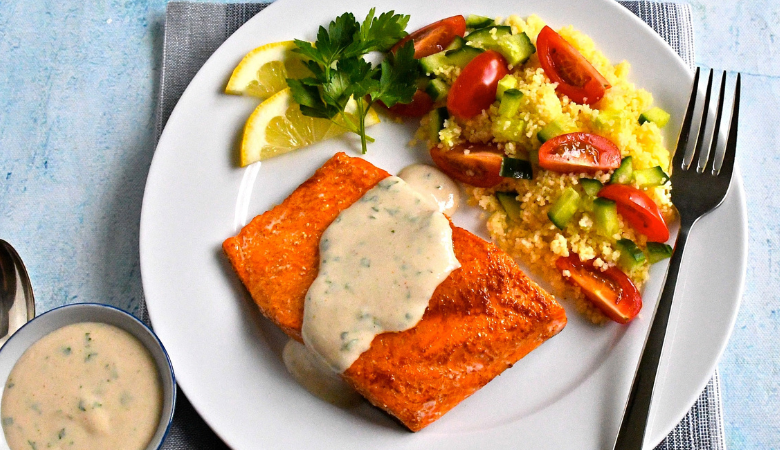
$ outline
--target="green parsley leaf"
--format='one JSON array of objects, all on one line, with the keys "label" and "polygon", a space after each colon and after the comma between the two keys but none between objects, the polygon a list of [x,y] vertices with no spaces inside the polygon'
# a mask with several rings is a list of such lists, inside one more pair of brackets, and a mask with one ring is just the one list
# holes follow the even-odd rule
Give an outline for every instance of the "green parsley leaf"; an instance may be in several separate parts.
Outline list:
[{"label": "green parsley leaf", "polygon": [[374,18],[375,8],[372,8],[360,28],[360,37],[359,42],[363,43],[363,54],[373,51],[387,52],[395,43],[407,35],[405,29],[408,23],[410,16],[406,15],[396,15],[393,10],[382,14],[377,18]]},{"label": "green parsley leaf", "polygon": [[[405,30],[410,16],[397,14],[392,11],[376,16],[373,7],[361,25],[351,13],[345,13],[330,23],[328,28],[320,27],[315,44],[295,39],[296,47],[295,51],[307,58],[306,65],[312,73],[311,77],[298,80],[287,79],[294,100],[299,103],[301,112],[306,116],[330,119],[360,136],[363,154],[367,149],[367,141],[374,141],[365,134],[365,118],[374,102],[381,101],[388,106],[410,102],[417,88],[416,82],[421,73],[418,61],[414,59],[414,48],[411,40],[395,54],[389,54],[378,68],[363,59],[366,54],[375,51],[386,52],[407,34]],[[357,120],[345,111],[350,99],[355,99]]]},{"label": "green parsley leaf", "polygon": [[397,103],[410,103],[417,89],[416,80],[421,75],[421,71],[419,61],[414,58],[414,46],[412,41],[409,41],[393,55],[391,53],[381,64],[381,75],[379,89],[371,93],[372,99],[382,101],[387,107],[391,107]]}]

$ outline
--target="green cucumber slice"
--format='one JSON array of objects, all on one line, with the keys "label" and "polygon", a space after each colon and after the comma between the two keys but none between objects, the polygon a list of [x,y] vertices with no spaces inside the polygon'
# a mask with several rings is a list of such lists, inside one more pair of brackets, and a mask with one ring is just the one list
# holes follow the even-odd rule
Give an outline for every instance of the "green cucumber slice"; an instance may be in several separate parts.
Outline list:
[{"label": "green cucumber slice", "polygon": [[537,133],[537,137],[540,142],[543,143],[555,137],[576,131],[575,127],[565,122],[559,117],[558,119],[554,119],[546,125]]},{"label": "green cucumber slice", "polygon": [[510,219],[514,221],[519,221],[522,213],[521,204],[517,199],[517,192],[496,192],[496,197]]},{"label": "green cucumber slice", "polygon": [[532,179],[533,177],[532,167],[530,162],[526,160],[517,158],[504,157],[502,163],[499,176],[517,179]]},{"label": "green cucumber slice", "polygon": [[442,67],[446,66],[451,65],[450,60],[445,56],[446,51],[442,51],[422,58],[420,60],[420,65],[425,73],[429,75],[434,74],[436,70]]},{"label": "green cucumber slice", "polygon": [[618,216],[615,202],[611,200],[603,198],[597,198],[593,200],[593,210],[595,218],[595,225],[598,234],[604,237],[610,238],[618,232],[619,226]]},{"label": "green cucumber slice", "polygon": [[647,259],[650,264],[653,264],[660,261],[671,257],[673,252],[673,248],[669,245],[663,243],[647,242]]},{"label": "green cucumber slice", "polygon": [[504,92],[510,89],[515,89],[518,83],[517,78],[510,74],[503,77],[498,83],[497,87],[496,98],[501,100]]},{"label": "green cucumber slice", "polygon": [[498,51],[504,56],[509,64],[513,66],[517,66],[527,61],[531,55],[535,53],[536,49],[525,32],[524,32],[506,37],[498,42]]},{"label": "green cucumber slice", "polygon": [[466,27],[474,30],[483,28],[491,26],[495,24],[494,20],[488,17],[477,15],[470,14],[466,19]]},{"label": "green cucumber slice", "polygon": [[478,55],[484,51],[484,50],[465,45],[457,50],[446,51],[445,54],[446,59],[449,63],[449,65],[453,65],[462,68],[466,66],[470,62]]},{"label": "green cucumber slice", "polygon": [[580,201],[580,196],[572,187],[567,187],[556,201],[551,207],[548,213],[548,217],[559,229],[563,230],[572,219],[579,209]]},{"label": "green cucumber slice", "polygon": [[446,107],[441,107],[431,111],[429,114],[428,133],[429,141],[434,144],[438,144],[440,142],[439,133],[444,127],[444,122],[449,116],[448,112]]},{"label": "green cucumber slice", "polygon": [[582,178],[578,181],[582,187],[584,192],[590,197],[595,197],[604,185],[601,182],[595,179],[586,178]]},{"label": "green cucumber slice", "polygon": [[669,113],[658,107],[654,107],[640,114],[639,119],[639,123],[642,124],[646,122],[651,122],[656,124],[660,128],[664,127],[667,124],[671,117]]},{"label": "green cucumber slice", "polygon": [[616,246],[620,253],[618,261],[618,265],[626,271],[629,272],[633,271],[641,266],[645,262],[646,258],[644,252],[632,241],[628,239],[621,239],[616,242]]},{"label": "green cucumber slice", "polygon": [[509,89],[504,92],[500,100],[499,115],[503,117],[512,117],[517,113],[521,105],[523,94],[522,92],[516,89]]},{"label": "green cucumber slice", "polygon": [[638,169],[633,171],[634,180],[639,188],[644,188],[660,186],[668,182],[670,178],[663,170],[660,166],[656,166],[648,169]]},{"label": "green cucumber slice", "polygon": [[459,36],[455,36],[455,37],[451,43],[443,50],[448,51],[456,50],[462,48],[465,44],[465,39]]},{"label": "green cucumber slice", "polygon": [[633,173],[633,160],[631,156],[627,156],[621,160],[621,164],[612,174],[609,182],[612,184],[628,184],[632,181]]},{"label": "green cucumber slice", "polygon": [[429,85],[425,88],[425,92],[436,102],[443,100],[447,95],[449,91],[449,86],[443,81],[437,78],[430,80]]}]

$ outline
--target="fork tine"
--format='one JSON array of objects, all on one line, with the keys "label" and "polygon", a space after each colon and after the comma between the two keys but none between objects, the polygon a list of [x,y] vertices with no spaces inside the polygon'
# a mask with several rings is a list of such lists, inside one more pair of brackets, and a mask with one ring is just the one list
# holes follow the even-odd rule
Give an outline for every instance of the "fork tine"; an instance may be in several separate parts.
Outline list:
[{"label": "fork tine", "polygon": [[698,169],[699,173],[703,173],[707,167],[711,168],[713,174],[717,174],[714,169],[717,164],[718,166],[717,155],[717,146],[719,138],[723,107],[723,102],[725,94],[725,88],[727,72],[724,69],[722,76],[718,97],[716,117],[710,136],[710,143],[709,160],[704,164],[700,162]]},{"label": "fork tine", "polygon": [[696,135],[696,143],[690,160],[686,163],[683,164],[686,171],[693,162],[698,159],[706,163],[708,153],[707,149],[703,149],[703,141],[707,123],[707,119],[709,112],[709,107],[713,77],[713,69],[710,69],[701,116],[701,120],[698,127]]},{"label": "fork tine", "polygon": [[700,74],[700,67],[697,67],[695,73],[692,85],[690,97],[679,135],[676,149],[673,158],[672,165],[673,169],[682,168],[686,151],[686,147],[688,142],[693,115],[695,107],[698,90],[698,85]]},{"label": "fork tine", "polygon": [[731,122],[729,128],[726,146],[722,165],[717,174],[723,173],[722,174],[730,178],[734,167],[736,147],[737,143],[737,134],[739,110],[741,83],[741,75],[739,72],[736,77],[734,100],[732,108]]}]

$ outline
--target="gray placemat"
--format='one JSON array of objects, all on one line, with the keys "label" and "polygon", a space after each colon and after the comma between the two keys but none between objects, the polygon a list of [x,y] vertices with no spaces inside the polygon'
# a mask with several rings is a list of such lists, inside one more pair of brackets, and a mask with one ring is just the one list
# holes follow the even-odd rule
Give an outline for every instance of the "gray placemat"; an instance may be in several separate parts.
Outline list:
[{"label": "gray placemat", "polygon": [[[156,129],[158,138],[179,98],[193,77],[215,50],[240,26],[268,5],[259,3],[214,4],[206,3],[172,2],[167,6],[159,101],[157,110]],[[655,450],[725,450],[719,377],[716,372],[695,404],[684,418]],[[641,1],[619,2],[647,23],[662,36],[691,68],[694,63],[693,35],[690,8],[687,4],[661,3]],[[162,448],[166,450],[202,449],[215,450],[228,448],[209,428],[189,403],[185,395],[179,395],[172,427],[168,437]],[[142,302],[141,313],[148,324],[148,315]]]}]

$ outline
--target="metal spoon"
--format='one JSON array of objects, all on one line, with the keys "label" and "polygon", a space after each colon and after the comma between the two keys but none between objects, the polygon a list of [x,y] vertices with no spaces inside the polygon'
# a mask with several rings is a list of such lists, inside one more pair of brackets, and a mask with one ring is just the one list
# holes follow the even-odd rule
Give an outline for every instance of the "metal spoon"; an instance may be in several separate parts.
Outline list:
[{"label": "metal spoon", "polygon": [[30,280],[25,266],[17,252],[9,243],[0,238],[0,345],[19,328],[35,316],[35,309],[34,296]]},{"label": "metal spoon", "polygon": [[17,284],[16,270],[14,261],[10,253],[6,250],[4,244],[0,248],[0,337],[8,335],[9,321],[8,312],[11,308],[16,298]]}]

